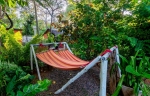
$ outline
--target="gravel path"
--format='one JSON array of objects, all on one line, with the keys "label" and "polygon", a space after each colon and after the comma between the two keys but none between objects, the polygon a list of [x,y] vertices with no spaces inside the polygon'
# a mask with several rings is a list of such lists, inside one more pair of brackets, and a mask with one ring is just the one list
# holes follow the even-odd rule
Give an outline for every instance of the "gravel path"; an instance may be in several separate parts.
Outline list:
[{"label": "gravel path", "polygon": [[42,92],[36,96],[98,96],[99,90],[99,67],[95,66],[94,67],[89,70],[89,71],[84,74],[74,82],[70,85],[62,92],[60,94],[56,95],[53,93],[56,91],[60,88],[70,79],[77,74],[80,70],[76,70],[70,71],[62,70],[54,68],[51,69],[51,71],[43,72],[41,73],[42,79],[46,78],[53,81],[52,85],[47,89],[49,90]]}]

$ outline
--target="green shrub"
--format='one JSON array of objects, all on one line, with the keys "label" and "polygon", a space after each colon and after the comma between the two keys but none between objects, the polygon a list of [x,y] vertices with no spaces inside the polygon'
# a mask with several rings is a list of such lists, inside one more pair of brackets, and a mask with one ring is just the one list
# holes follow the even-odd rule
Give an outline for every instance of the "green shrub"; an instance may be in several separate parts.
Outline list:
[{"label": "green shrub", "polygon": [[[127,57],[134,54],[133,51],[134,50],[130,44],[127,40],[126,36],[138,38],[140,40],[145,42],[145,43],[149,41],[150,34],[149,30],[150,20],[150,12],[149,8],[150,4],[147,0],[143,0],[139,3],[138,0],[134,1],[130,0],[131,1],[127,1],[123,0],[118,2],[113,1],[113,0],[108,2],[104,0],[96,0],[83,2],[86,0],[82,0],[79,2],[73,2],[74,9],[68,12],[68,16],[70,16],[70,25],[65,26],[63,30],[64,30],[64,41],[70,40],[69,44],[72,44],[74,48],[74,52],[77,52],[77,55],[84,59],[91,59],[96,56],[105,49],[111,47],[115,45],[118,45],[120,53]],[[149,46],[148,45],[144,51],[149,50]],[[131,13],[129,14],[123,14],[125,13]],[[67,35],[72,35],[70,36]],[[87,51],[85,52],[82,51]]]},{"label": "green shrub", "polygon": [[1,60],[13,62],[18,65],[23,66],[29,64],[30,60],[30,44],[33,44],[41,42],[43,38],[41,37],[43,36],[39,35],[34,36],[32,40],[24,45],[22,45],[15,40],[13,31],[12,30],[6,31],[6,29],[4,30],[5,29],[1,30],[4,31],[3,34],[2,33],[0,37],[3,45],[0,48],[0,58]]},{"label": "green shrub", "polygon": [[[47,89],[47,88],[51,83],[51,81],[46,79],[42,81],[39,81],[35,84],[31,84],[31,82],[34,78],[35,77],[25,72],[21,69],[22,68],[13,63],[5,62],[0,61],[0,93],[1,93],[0,95],[5,96],[7,94],[9,96],[35,96],[35,94],[36,94]],[[24,95],[19,95],[22,94]]]},{"label": "green shrub", "polygon": [[[22,91],[18,90],[20,91],[17,91],[17,96],[35,96],[37,93],[47,90],[48,87],[51,83],[51,81],[47,79],[46,79],[42,81],[38,81],[36,84],[32,84],[24,86]],[[15,94],[14,96],[16,96]]]},{"label": "green shrub", "polygon": [[22,33],[24,35],[34,35],[34,31],[32,27],[34,19],[34,16],[30,14],[27,19],[25,24],[24,25],[24,29]]},{"label": "green shrub", "polygon": [[134,88],[134,92],[136,96],[138,95],[139,90],[142,90],[142,87],[140,87],[141,82],[142,84],[143,79],[147,78],[150,79],[150,73],[149,75],[150,69],[150,57],[146,56],[144,52],[142,51],[144,50],[139,50],[134,54],[136,55],[130,56],[130,58],[128,59],[122,56],[120,56],[122,60],[122,64],[121,62],[120,67],[123,75],[124,74],[125,74],[124,83],[124,85],[129,86],[133,88]]}]

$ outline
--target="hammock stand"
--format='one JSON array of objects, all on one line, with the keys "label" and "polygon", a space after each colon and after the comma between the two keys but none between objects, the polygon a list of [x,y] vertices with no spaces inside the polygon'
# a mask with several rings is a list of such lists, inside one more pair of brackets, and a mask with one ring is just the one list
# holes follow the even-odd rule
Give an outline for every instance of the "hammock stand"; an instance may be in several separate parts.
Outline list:
[{"label": "hammock stand", "polygon": [[[95,63],[101,62],[100,67],[100,72],[99,76],[100,80],[100,85],[99,96],[106,96],[106,90],[107,78],[107,74],[108,70],[106,70],[108,65],[108,59],[111,54],[111,53],[115,51],[115,56],[116,62],[120,64],[119,55],[118,47],[116,46],[115,46],[111,48],[106,50],[103,52],[98,56],[90,62],[84,66],[81,67],[82,68],[84,68],[79,72],[64,85],[60,89],[55,92],[55,94],[59,94],[61,92],[68,86],[72,83],[82,75],[85,73],[91,68],[95,65],[97,64]],[[30,56],[31,66],[31,70],[33,70],[33,56],[34,58],[36,67],[39,80],[41,80],[41,77],[38,65],[37,56],[40,59],[38,55],[38,54],[35,53],[34,46],[40,46],[41,44],[32,44],[30,46]],[[42,44],[42,45],[42,46],[55,45],[59,45],[60,43],[63,45],[63,49],[62,47],[61,50],[68,49],[71,54],[73,54],[68,45],[66,42],[56,42],[54,43],[48,43]],[[118,77],[121,77],[121,72],[118,66],[117,68],[119,75]],[[50,54],[54,52],[55,51],[49,51],[46,53],[51,52],[48,54],[52,55]],[[57,66],[53,66],[51,63],[51,65],[49,65],[57,68]],[[44,61],[42,62],[48,63],[50,62]],[[63,67],[61,68],[59,69],[66,69]],[[79,67],[81,66],[76,65],[79,66],[76,68],[81,68]],[[87,63],[86,60],[85,62]],[[42,58],[44,58],[43,56]]]}]

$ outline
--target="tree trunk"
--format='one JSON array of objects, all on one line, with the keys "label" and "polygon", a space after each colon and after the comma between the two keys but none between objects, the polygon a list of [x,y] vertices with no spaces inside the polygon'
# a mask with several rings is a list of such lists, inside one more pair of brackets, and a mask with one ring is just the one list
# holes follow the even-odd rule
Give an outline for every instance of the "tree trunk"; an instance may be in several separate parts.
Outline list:
[{"label": "tree trunk", "polygon": [[33,0],[35,12],[36,24],[36,28],[37,34],[39,34],[38,25],[37,12],[36,7],[35,0]]}]

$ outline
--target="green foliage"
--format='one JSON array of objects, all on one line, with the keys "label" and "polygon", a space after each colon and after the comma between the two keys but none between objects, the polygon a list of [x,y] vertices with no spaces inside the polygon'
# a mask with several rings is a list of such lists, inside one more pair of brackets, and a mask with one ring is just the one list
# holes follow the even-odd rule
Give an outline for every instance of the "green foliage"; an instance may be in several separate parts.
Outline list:
[{"label": "green foliage", "polygon": [[33,44],[38,43],[42,40],[42,36],[40,35],[38,35],[34,37],[33,38],[32,40],[24,45],[22,45],[16,41],[13,34],[14,34],[12,30],[8,31],[9,32],[5,31],[4,30],[4,34],[1,34],[0,38],[1,37],[2,44],[8,43],[6,44],[9,46],[1,46],[0,49],[1,54],[0,55],[1,60],[6,61],[10,60],[8,61],[13,62],[18,65],[22,65],[21,66],[29,64],[30,60],[30,44]]},{"label": "green foliage", "polygon": [[7,6],[11,8],[12,7],[16,7],[17,3],[18,4],[22,6],[27,5],[27,0],[6,0],[8,1],[4,0],[1,0],[0,3],[0,5],[5,6]]},{"label": "green foliage", "polygon": [[25,35],[34,35],[34,31],[32,27],[32,25],[34,20],[34,16],[30,15],[29,16],[27,19],[25,24],[24,25],[24,29],[22,34]]},{"label": "green foliage", "polygon": [[[11,30],[7,31],[4,31],[4,34],[1,34],[0,38],[1,36],[1,39],[3,46],[0,47],[1,51],[0,49],[1,55],[0,53],[1,60],[7,60],[5,61],[10,60],[11,62],[11,60],[15,62],[16,62],[16,59],[18,59],[20,57],[18,53],[19,53],[23,50],[21,50],[22,46],[18,43],[19,42],[15,40],[13,31]],[[15,58],[13,57],[14,55],[15,57]],[[8,58],[10,59],[7,59]]]},{"label": "green foliage", "polygon": [[20,58],[18,58],[18,62],[19,60],[18,64],[20,65],[24,65],[29,64],[30,60],[30,46],[31,44],[35,44],[41,42],[43,38],[42,35],[37,35],[35,36],[34,36],[32,40],[24,45],[22,49],[23,51],[21,55],[20,54]]},{"label": "green foliage", "polygon": [[112,96],[118,96],[119,93],[122,87],[122,85],[125,75],[123,74],[120,79],[116,89],[114,93],[113,92]]},{"label": "green foliage", "polygon": [[[96,56],[105,49],[109,47],[111,47],[117,44],[118,45],[120,45],[123,41],[124,38],[121,37],[123,37],[125,33],[120,32],[119,26],[117,21],[122,17],[113,17],[115,16],[119,16],[123,14],[120,14],[121,9],[115,10],[111,10],[111,8],[109,5],[109,3],[115,6],[116,3],[110,2],[109,1],[108,5],[106,1],[100,3],[96,3],[96,0],[92,0],[94,1],[90,1],[85,3],[84,2],[83,0],[82,3],[74,3],[76,8],[76,9],[73,10],[69,12],[71,21],[71,23],[69,26],[65,26],[64,29],[64,33],[65,31],[64,37],[68,37],[67,36],[69,33],[71,36],[69,40],[70,40],[70,43],[74,44],[75,42],[74,49],[75,52],[80,51],[79,53],[82,53],[79,55],[80,57],[84,57],[84,59],[91,59]],[[86,54],[82,54],[84,52],[81,51],[85,51],[85,53]],[[66,39],[68,38],[64,38],[64,42]],[[82,47],[84,46],[85,44],[85,47]],[[80,56],[81,54],[83,56]],[[121,24],[123,24],[122,22]],[[81,44],[82,46],[80,46]],[[105,6],[106,5],[108,6]]]},{"label": "green foliage", "polygon": [[148,96],[150,93],[150,86],[149,85],[144,83],[145,82],[141,82],[140,86],[142,93],[143,96]]},{"label": "green foliage", "polygon": [[0,61],[0,74],[1,72],[0,79],[0,83],[2,83],[0,87],[1,92],[5,94],[7,93],[8,94],[12,94],[18,89],[22,88],[22,87],[30,82],[31,82],[31,81],[33,78],[34,77],[30,75],[25,72],[19,67],[15,64],[14,63],[4,62]]},{"label": "green foliage", "polygon": [[[150,31],[149,33],[150,9],[149,11],[150,2],[148,2],[148,0],[137,1],[139,0],[129,0],[131,1],[122,0],[117,2],[112,0],[113,1],[99,0],[90,0],[85,2],[85,0],[82,0],[78,2],[77,1],[69,0],[70,4],[74,6],[75,7],[71,10],[67,11],[69,16],[70,16],[70,25],[65,26],[63,30],[64,30],[63,40],[66,41],[70,40],[69,43],[73,45],[74,49],[72,50],[79,56],[84,59],[91,59],[96,56],[103,50],[107,48],[110,48],[111,46],[118,45],[120,52],[120,54],[122,54],[126,57],[127,57],[134,54],[133,52],[134,48],[129,44],[132,42],[128,42],[126,36],[136,38],[138,38],[138,40],[134,42],[131,40],[133,43],[137,43],[136,46],[136,50],[140,48],[141,47],[148,56],[149,54],[149,43]],[[86,50],[85,54],[82,52]],[[72,35],[70,36],[67,35]]]},{"label": "green foliage", "polygon": [[[0,30],[2,34],[0,35],[2,43],[2,45],[0,48],[0,53],[1,51],[0,57],[2,61],[1,63],[0,61],[0,92],[2,96],[6,95],[11,96],[33,96],[39,92],[46,90],[46,88],[50,85],[50,81],[46,80],[42,81],[39,81],[37,84],[33,85],[29,85],[33,79],[33,76],[30,75],[23,71],[24,69],[22,71],[23,65],[29,64],[30,60],[30,44],[34,44],[39,42],[42,40],[42,36],[40,35],[35,36],[32,40],[24,45],[22,45],[15,40],[13,31],[12,30],[8,31],[7,32],[4,26],[2,26],[1,25]],[[14,63],[4,62],[6,61],[15,62],[15,65]],[[26,90],[27,87],[29,89],[33,91],[27,92],[30,90]],[[16,66],[18,65],[22,66],[20,67]],[[25,95],[20,95],[20,94],[24,94]]]},{"label": "green foliage", "polygon": [[0,92],[2,96],[6,94],[9,96],[34,96],[38,93],[47,89],[47,88],[51,83],[51,81],[46,79],[42,81],[39,81],[35,84],[30,84],[33,79],[33,76],[29,74],[28,74],[21,69],[20,67],[13,63],[5,62],[0,61]]},{"label": "green foliage", "polygon": [[150,56],[149,50],[150,48],[150,39],[148,40],[140,40],[134,37],[128,37],[127,35],[127,40],[128,40],[131,46],[132,50],[138,51],[138,50],[142,49],[146,54],[146,55]]},{"label": "green foliage", "polygon": [[48,34],[48,38],[45,38],[43,41],[43,43],[50,43],[54,42],[55,38],[53,34]]},{"label": "green foliage", "polygon": [[121,57],[123,63],[121,63],[120,67],[123,75],[124,73],[125,75],[124,83],[126,86],[130,86],[134,88],[134,91],[136,95],[137,96],[138,93],[140,89],[139,90],[140,86],[141,81],[142,83],[143,78],[150,78],[149,71],[150,73],[150,62],[149,64],[150,60],[150,57],[147,57],[143,51],[142,50],[138,50],[135,54],[134,56],[130,56],[130,59],[129,60],[122,56]]},{"label": "green foliage", "polygon": [[142,0],[141,2],[134,5],[134,9],[132,11],[132,17],[130,16],[131,17],[127,19],[130,20],[128,24],[129,24],[130,28],[131,26],[130,33],[127,35],[129,36],[138,38],[140,40],[148,40],[150,36],[149,30],[150,32],[149,26],[150,28],[150,21],[149,23],[150,19],[150,11],[149,6],[150,8],[150,2],[147,0]]},{"label": "green foliage", "polygon": [[36,84],[32,84],[24,86],[23,91],[17,91],[17,96],[35,96],[37,93],[47,90],[48,87],[51,83],[51,81],[47,79],[46,79],[42,81],[38,81]]}]

